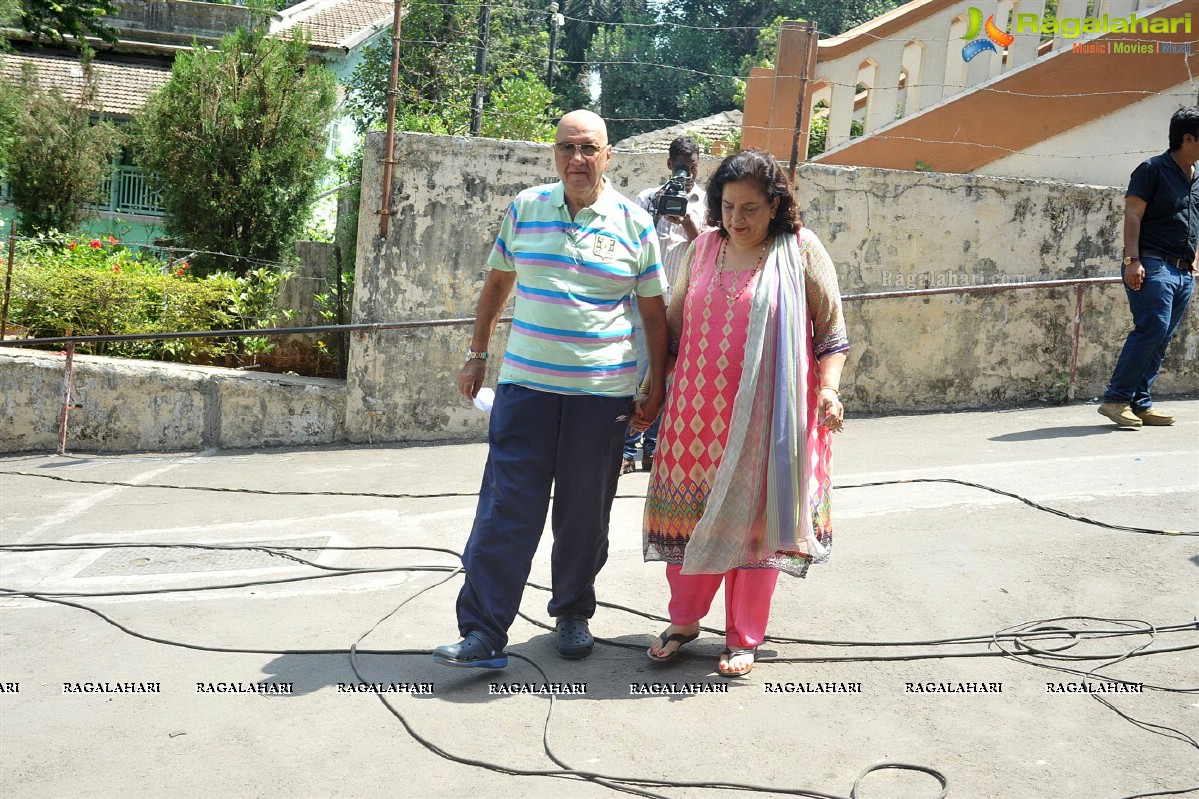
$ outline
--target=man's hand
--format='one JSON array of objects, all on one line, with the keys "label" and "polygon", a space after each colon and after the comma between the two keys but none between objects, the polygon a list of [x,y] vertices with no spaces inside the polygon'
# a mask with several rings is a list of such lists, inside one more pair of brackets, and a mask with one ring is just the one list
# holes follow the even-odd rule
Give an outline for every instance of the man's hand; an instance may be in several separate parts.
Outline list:
[{"label": "man's hand", "polygon": [[665,390],[660,388],[651,388],[649,395],[638,395],[634,401],[634,413],[629,425],[637,432],[644,432],[658,416],[661,411],[665,398]]},{"label": "man's hand", "polygon": [[1133,291],[1140,291],[1142,287],[1145,273],[1142,263],[1138,260],[1133,262],[1131,265],[1124,267],[1124,272],[1123,279],[1126,285]]},{"label": "man's hand", "polygon": [[484,383],[487,369],[487,361],[480,359],[470,359],[464,365],[457,380],[460,393],[469,400],[473,400]]}]

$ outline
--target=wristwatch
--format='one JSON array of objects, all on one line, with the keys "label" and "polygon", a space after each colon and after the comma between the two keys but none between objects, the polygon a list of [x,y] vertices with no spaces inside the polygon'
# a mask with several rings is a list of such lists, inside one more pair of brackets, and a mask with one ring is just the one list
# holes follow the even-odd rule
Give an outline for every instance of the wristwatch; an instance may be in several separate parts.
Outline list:
[{"label": "wristwatch", "polygon": [[1134,262],[1139,262],[1140,260],[1139,256],[1125,256],[1122,263],[1126,266],[1130,266]]},{"label": "wristwatch", "polygon": [[468,348],[466,351],[466,361],[477,360],[488,361],[488,351],[476,351]]}]

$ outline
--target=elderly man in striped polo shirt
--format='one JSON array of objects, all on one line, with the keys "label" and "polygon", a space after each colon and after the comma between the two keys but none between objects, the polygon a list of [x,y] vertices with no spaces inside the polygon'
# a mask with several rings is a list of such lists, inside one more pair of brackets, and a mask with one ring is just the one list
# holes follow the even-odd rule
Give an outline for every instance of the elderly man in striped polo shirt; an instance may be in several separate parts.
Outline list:
[{"label": "elderly man in striped polo shirt", "polygon": [[[490,258],[467,359],[459,378],[460,392],[472,399],[484,383],[490,336],[514,287],[516,295],[514,318],[499,377],[489,430],[489,450],[474,525],[463,556],[466,579],[456,604],[461,641],[434,649],[434,661],[447,665],[498,669],[507,666],[507,632],[516,615],[554,491],[552,585],[548,614],[557,618],[557,650],[563,658],[587,657],[594,643],[587,624],[596,607],[594,580],[607,558],[609,516],[619,474],[624,435],[630,419],[654,420],[664,401],[667,340],[663,294],[666,288],[652,217],[612,187],[604,174],[612,158],[604,121],[592,112],[577,109],[561,118],[556,131],[553,159],[561,181],[522,191],[508,208]],[[635,293],[649,352],[652,391],[635,399],[638,374],[634,350],[632,297]]]}]

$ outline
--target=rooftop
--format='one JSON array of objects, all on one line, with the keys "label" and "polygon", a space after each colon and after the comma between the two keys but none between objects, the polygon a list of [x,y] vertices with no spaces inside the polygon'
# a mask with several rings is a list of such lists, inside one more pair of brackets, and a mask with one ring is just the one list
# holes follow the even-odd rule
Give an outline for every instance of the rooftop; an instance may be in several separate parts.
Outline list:
[{"label": "rooftop", "polygon": [[[131,115],[141,108],[150,94],[166,83],[171,73],[170,68],[97,60],[92,63],[97,79],[97,97],[89,107],[95,111],[115,115]],[[19,82],[26,67],[35,69],[37,83],[42,88],[58,87],[67,99],[78,102],[84,87],[83,71],[78,59],[59,55],[20,53],[6,53],[0,60],[0,78],[9,82]]]},{"label": "rooftop", "polygon": [[619,150],[646,152],[668,152],[671,141],[682,135],[697,134],[710,142],[728,141],[734,132],[741,130],[743,119],[742,111],[734,109],[703,118],[682,123],[630,137],[615,143],[615,148]]}]

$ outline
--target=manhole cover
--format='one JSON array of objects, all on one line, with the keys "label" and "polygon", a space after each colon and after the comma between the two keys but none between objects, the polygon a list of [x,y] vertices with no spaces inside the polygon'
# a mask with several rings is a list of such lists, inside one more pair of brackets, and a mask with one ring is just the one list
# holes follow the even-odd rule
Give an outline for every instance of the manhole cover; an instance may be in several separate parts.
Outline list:
[{"label": "manhole cover", "polygon": [[[287,559],[258,551],[244,550],[162,549],[140,549],[115,549],[106,553],[77,575],[77,577],[94,577],[166,574],[192,572],[249,570],[301,565]],[[273,547],[307,547],[316,550],[328,543],[329,537],[320,537],[261,542],[249,542],[245,545]],[[321,553],[314,551],[289,553],[308,560],[315,560]]]}]

